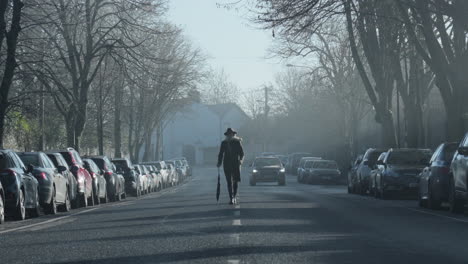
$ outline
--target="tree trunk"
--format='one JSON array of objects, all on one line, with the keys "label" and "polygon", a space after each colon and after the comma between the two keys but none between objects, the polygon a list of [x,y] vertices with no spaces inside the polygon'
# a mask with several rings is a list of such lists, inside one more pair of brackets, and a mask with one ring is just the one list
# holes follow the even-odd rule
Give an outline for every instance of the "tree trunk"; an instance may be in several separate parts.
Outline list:
[{"label": "tree trunk", "polygon": [[122,155],[121,148],[121,113],[122,103],[123,97],[122,99],[123,89],[123,83],[122,85],[118,85],[115,87],[114,108],[114,145],[115,151],[114,156],[119,159]]},{"label": "tree trunk", "polygon": [[5,121],[7,106],[7,104],[3,102],[0,102],[0,149],[3,148],[4,148],[4,143],[5,125]]},{"label": "tree trunk", "polygon": [[144,151],[143,157],[143,161],[151,161],[152,157],[152,151],[151,147],[152,141],[152,133],[151,131],[147,131],[145,136]]},{"label": "tree trunk", "polygon": [[103,121],[102,106],[99,102],[98,106],[97,117],[97,131],[98,147],[99,155],[104,155],[104,142],[103,135],[104,137],[103,128]]}]

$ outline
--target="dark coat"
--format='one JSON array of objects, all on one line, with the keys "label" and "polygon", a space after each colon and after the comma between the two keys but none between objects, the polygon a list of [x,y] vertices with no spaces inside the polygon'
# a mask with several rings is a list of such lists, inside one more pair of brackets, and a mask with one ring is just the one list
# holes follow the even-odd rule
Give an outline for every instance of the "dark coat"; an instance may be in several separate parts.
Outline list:
[{"label": "dark coat", "polygon": [[226,176],[231,175],[233,181],[241,182],[240,173],[240,167],[244,156],[243,147],[242,149],[241,139],[237,137],[233,137],[233,138],[222,141],[218,158],[218,165],[223,164],[224,171]]}]

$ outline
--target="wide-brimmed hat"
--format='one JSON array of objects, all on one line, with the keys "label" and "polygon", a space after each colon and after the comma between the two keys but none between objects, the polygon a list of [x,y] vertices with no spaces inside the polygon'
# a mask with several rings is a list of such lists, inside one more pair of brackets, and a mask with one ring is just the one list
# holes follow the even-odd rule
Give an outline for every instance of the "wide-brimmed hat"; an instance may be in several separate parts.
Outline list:
[{"label": "wide-brimmed hat", "polygon": [[238,133],[231,128],[228,128],[224,134],[225,136],[226,134],[226,136],[230,134],[234,134],[234,135]]}]

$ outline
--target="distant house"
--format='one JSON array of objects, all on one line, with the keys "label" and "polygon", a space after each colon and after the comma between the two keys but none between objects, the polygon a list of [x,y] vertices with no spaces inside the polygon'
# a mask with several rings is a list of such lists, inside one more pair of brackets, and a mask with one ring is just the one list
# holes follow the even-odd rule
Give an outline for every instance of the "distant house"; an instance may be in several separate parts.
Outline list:
[{"label": "distant house", "polygon": [[183,156],[194,164],[200,164],[215,165],[220,143],[224,138],[223,134],[228,126],[234,129],[240,129],[250,119],[242,109],[236,104],[232,103],[212,105],[206,105],[199,103],[194,103],[182,111],[177,113],[165,126],[162,133],[162,141],[163,143],[162,152],[164,159]]}]

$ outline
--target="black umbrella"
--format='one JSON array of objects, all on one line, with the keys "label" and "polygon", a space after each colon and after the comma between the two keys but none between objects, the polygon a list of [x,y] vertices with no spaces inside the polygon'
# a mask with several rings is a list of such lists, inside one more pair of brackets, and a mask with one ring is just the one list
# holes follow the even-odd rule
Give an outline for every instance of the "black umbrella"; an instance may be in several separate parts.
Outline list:
[{"label": "black umbrella", "polygon": [[219,167],[218,167],[217,188],[216,194],[216,198],[217,202],[219,201],[220,191],[220,171]]}]

